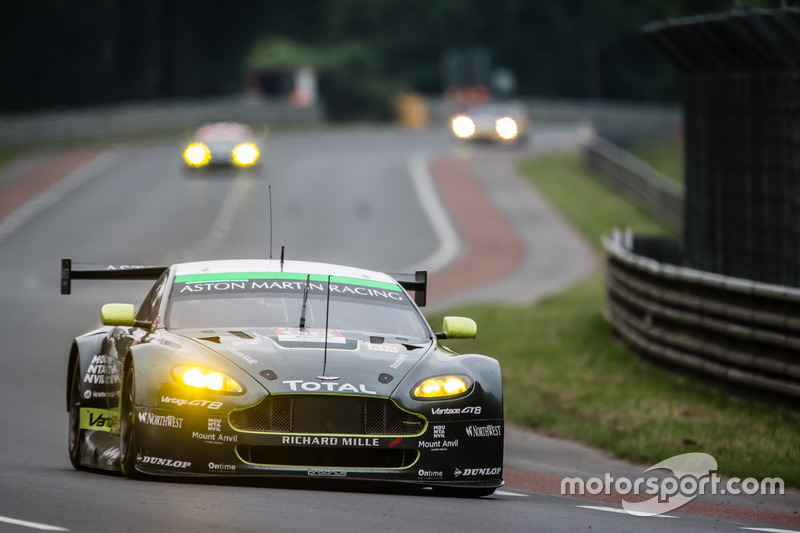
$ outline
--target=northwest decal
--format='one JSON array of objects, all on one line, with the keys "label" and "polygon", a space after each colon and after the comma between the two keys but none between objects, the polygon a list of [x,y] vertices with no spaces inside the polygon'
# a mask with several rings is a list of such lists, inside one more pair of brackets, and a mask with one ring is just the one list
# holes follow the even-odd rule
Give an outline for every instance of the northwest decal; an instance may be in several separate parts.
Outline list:
[{"label": "northwest decal", "polygon": [[120,378],[117,372],[115,358],[104,355],[94,355],[83,379],[84,383],[99,384],[120,384]]},{"label": "northwest decal", "polygon": [[359,384],[358,387],[349,383],[327,382],[323,383],[315,382],[306,382],[302,380],[286,380],[281,383],[288,384],[291,391],[295,391],[316,392],[320,391],[333,392],[342,392],[359,393],[372,395],[376,395],[377,391],[368,390],[364,384]]},{"label": "northwest decal", "polygon": [[331,295],[349,296],[403,302],[408,300],[398,284],[338,276],[312,275],[307,283],[308,274],[292,273],[247,272],[241,273],[207,274],[177,276],[173,284],[172,296],[178,298],[188,296],[207,294],[252,293],[303,293],[308,285],[309,293],[328,294],[328,284]]},{"label": "northwest decal", "polygon": [[101,409],[85,408],[80,408],[80,429],[103,431],[115,433],[119,433],[119,412]]},{"label": "northwest decal", "polygon": [[139,422],[150,425],[161,427],[166,427],[178,429],[182,427],[184,419],[176,417],[172,415],[157,415],[150,412],[139,412],[138,415]]},{"label": "northwest decal", "polygon": [[472,437],[498,437],[502,435],[502,426],[488,424],[484,426],[468,426],[465,428],[467,436]]}]

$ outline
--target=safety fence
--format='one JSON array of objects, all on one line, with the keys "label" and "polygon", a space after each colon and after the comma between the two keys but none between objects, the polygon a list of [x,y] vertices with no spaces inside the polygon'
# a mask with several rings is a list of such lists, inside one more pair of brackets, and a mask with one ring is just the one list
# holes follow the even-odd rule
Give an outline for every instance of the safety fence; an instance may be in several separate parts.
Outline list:
[{"label": "safety fence", "polygon": [[639,352],[665,362],[741,385],[800,400],[800,289],[752,281],[710,273],[680,266],[683,252],[677,241],[636,237],[625,231],[617,231],[602,240],[607,256],[607,281],[606,319],[614,331]]},{"label": "safety fence", "polygon": [[681,232],[683,221],[683,187],[661,174],[648,164],[603,138],[596,138],[584,144],[581,152],[584,165],[593,171],[600,180],[633,203],[650,214],[654,218],[677,233]]},{"label": "safety fence", "polygon": [[105,140],[116,137],[158,133],[190,132],[204,123],[223,121],[243,122],[253,125],[300,124],[314,124],[322,121],[322,109],[317,106],[302,108],[292,106],[285,98],[248,97],[243,95],[235,97],[131,103],[91,108],[70,109],[0,116],[0,146],[8,146],[66,141],[77,142]]}]

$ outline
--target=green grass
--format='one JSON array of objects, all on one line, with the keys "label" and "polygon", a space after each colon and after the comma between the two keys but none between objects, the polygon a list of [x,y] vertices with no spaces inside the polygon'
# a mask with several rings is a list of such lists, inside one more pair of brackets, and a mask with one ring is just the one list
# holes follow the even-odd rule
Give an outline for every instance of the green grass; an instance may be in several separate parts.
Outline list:
[{"label": "green grass", "polygon": [[[480,333],[476,341],[453,341],[446,343],[460,353],[485,353],[498,359],[503,369],[506,419],[546,434],[571,439],[609,450],[616,456],[650,465],[681,453],[701,451],[715,456],[722,474],[743,477],[782,477],[788,486],[800,487],[800,419],[789,411],[745,397],[738,398],[696,376],[691,377],[656,366],[633,353],[611,335],[602,315],[605,287],[600,273],[556,296],[529,307],[493,305],[452,309],[448,314],[470,316],[479,323]],[[623,223],[638,233],[668,233],[647,216],[587,176],[575,154],[535,158],[522,164],[523,172],[599,247],[599,236]],[[440,324],[441,316],[430,318],[433,324]]]},{"label": "green grass", "polygon": [[683,140],[673,135],[673,137],[650,139],[634,144],[628,148],[631,153],[649,164],[665,176],[679,183],[684,183],[684,147]]}]

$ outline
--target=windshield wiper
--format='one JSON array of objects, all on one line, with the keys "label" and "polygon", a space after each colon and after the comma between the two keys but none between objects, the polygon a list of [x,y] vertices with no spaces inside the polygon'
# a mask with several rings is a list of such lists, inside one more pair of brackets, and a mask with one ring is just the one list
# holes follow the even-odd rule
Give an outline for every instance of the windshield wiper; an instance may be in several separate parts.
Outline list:
[{"label": "windshield wiper", "polygon": [[308,295],[310,283],[310,273],[307,278],[304,290],[303,299],[301,310],[301,314],[299,324],[299,329],[305,329],[306,317],[306,312]]}]

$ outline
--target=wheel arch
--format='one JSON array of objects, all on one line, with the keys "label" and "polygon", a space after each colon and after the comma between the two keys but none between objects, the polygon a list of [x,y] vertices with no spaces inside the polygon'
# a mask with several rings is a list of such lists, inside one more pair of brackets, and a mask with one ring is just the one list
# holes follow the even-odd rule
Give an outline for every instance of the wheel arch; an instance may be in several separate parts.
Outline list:
[{"label": "wheel arch", "polygon": [[[69,411],[70,407],[70,390],[72,377],[76,364],[80,363],[79,373],[80,377],[85,375],[92,360],[93,356],[100,353],[105,336],[101,334],[96,334],[79,337],[74,339],[71,345],[66,376],[65,399],[66,410]],[[84,385],[81,381],[81,393],[84,389]]]}]

